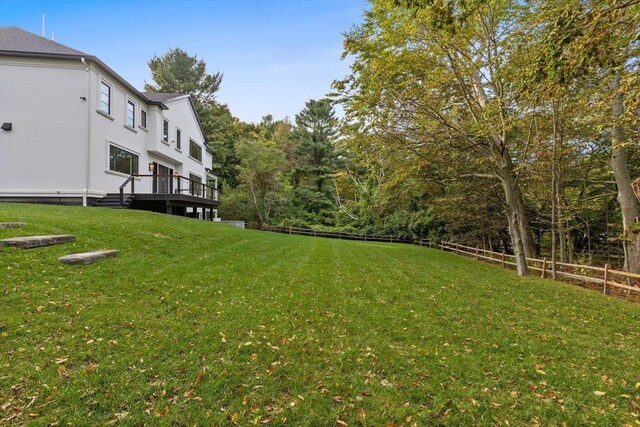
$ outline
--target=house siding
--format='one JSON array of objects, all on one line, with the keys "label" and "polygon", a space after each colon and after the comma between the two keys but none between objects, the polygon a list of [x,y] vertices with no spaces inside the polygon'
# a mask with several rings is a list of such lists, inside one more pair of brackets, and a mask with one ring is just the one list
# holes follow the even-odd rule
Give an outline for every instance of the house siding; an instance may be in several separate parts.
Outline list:
[{"label": "house siding", "polygon": [[80,62],[27,59],[16,59],[0,57],[0,117],[3,122],[10,122],[14,125],[11,131],[0,131],[0,193],[12,195],[79,195],[85,187],[86,144],[81,143],[87,139],[88,125],[86,102],[80,98],[87,95],[87,80],[85,68]]},{"label": "house siding", "polygon": [[[78,60],[29,58],[0,56],[0,121],[13,123],[13,131],[0,131],[0,199],[77,197],[98,198],[117,191],[128,176],[109,170],[109,145],[113,144],[139,156],[139,174],[149,174],[148,163],[156,162],[172,167],[174,171],[188,177],[189,172],[200,175],[206,183],[206,168],[211,166],[211,156],[206,150],[202,133],[188,97],[175,98],[166,102],[168,110],[163,110],[157,105],[147,103],[94,62],[88,61],[87,66]],[[103,78],[112,87],[110,118],[100,112],[100,83]],[[136,127],[132,130],[126,126],[126,108],[128,98],[136,104]],[[189,158],[189,138],[202,146],[203,158],[201,163]],[[169,119],[169,145],[162,142],[162,117]],[[174,141],[177,126],[182,130],[182,151],[176,150]],[[151,180],[143,179],[136,183],[137,190],[151,191]],[[139,128],[141,107],[147,112],[147,128]]]}]

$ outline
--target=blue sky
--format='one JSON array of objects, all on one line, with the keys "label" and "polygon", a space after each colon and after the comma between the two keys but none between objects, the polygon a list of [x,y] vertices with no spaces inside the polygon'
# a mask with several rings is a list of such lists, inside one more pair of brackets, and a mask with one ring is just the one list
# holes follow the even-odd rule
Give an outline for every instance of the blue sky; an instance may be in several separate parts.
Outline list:
[{"label": "blue sky", "polygon": [[219,71],[224,74],[218,100],[229,105],[233,114],[243,120],[255,122],[270,112],[275,118],[292,117],[304,107],[305,100],[319,98],[329,92],[332,80],[348,74],[349,60],[341,61],[343,33],[362,20],[363,11],[367,8],[366,0],[131,0],[0,0],[0,26],[14,25],[41,35],[41,15],[45,13],[46,35],[49,39],[54,34],[56,41],[100,58],[136,87],[142,90],[144,82],[151,80],[146,61],[154,55],[162,55],[172,48],[178,47],[206,61],[209,73]]}]

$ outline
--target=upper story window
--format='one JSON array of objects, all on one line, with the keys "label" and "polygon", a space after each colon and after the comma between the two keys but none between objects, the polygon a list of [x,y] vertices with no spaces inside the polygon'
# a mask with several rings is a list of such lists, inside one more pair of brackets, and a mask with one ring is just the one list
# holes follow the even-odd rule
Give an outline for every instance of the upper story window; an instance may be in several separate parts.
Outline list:
[{"label": "upper story window", "polygon": [[168,143],[169,131],[169,123],[167,119],[163,119],[163,133],[162,140],[167,143]]},{"label": "upper story window", "polygon": [[126,119],[126,125],[131,128],[135,128],[135,104],[132,100],[127,100]]},{"label": "upper story window", "polygon": [[138,155],[113,145],[109,145],[109,170],[119,172],[130,175],[138,174],[138,167],[139,159]]},{"label": "upper story window", "polygon": [[101,81],[100,88],[100,110],[105,113],[111,115],[111,99],[112,87],[104,81]]},{"label": "upper story window", "polygon": [[145,128],[147,127],[147,114],[145,110],[141,109],[140,110],[140,127]]},{"label": "upper story window", "polygon": [[176,148],[177,150],[181,150],[181,129],[177,128],[176,131]]},{"label": "upper story window", "polygon": [[202,160],[202,147],[195,142],[194,140],[190,139],[189,155],[196,160],[201,162]]}]

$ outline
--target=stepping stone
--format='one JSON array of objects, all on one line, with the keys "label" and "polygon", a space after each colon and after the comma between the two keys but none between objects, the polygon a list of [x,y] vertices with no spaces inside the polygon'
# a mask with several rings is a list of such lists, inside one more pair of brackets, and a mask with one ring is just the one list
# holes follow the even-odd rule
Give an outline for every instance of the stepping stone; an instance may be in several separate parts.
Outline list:
[{"label": "stepping stone", "polygon": [[73,235],[50,235],[48,236],[35,236],[19,237],[0,240],[0,245],[9,246],[25,249],[45,246],[49,246],[72,241],[75,241],[76,237]]},{"label": "stepping stone", "polygon": [[19,228],[23,227],[27,224],[23,222],[0,222],[0,229],[4,229]]},{"label": "stepping stone", "polygon": [[119,254],[119,250],[101,250],[89,252],[72,254],[60,257],[58,260],[59,262],[67,264],[80,264],[85,265],[93,263],[106,258],[113,257]]}]

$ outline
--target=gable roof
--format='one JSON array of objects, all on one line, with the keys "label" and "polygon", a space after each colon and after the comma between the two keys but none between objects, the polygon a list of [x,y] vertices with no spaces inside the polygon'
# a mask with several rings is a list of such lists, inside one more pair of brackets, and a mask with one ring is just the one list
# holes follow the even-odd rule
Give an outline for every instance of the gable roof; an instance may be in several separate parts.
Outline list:
[{"label": "gable roof", "polygon": [[88,55],[83,52],[66,46],[56,42],[34,34],[14,26],[9,27],[0,27],[0,51],[26,52],[37,53],[44,53],[64,55]]},{"label": "gable roof", "polygon": [[0,56],[15,56],[41,58],[49,58],[73,60],[82,60],[91,61],[95,63],[106,71],[121,84],[149,104],[156,105],[165,110],[168,108],[162,102],[150,99],[123,78],[98,58],[94,56],[69,47],[29,32],[14,26],[9,27],[0,27]]},{"label": "gable roof", "polygon": [[207,136],[199,116],[197,112],[191,96],[187,94],[173,93],[149,92],[143,92],[143,94],[151,99],[158,101],[163,103],[176,101],[182,99],[188,99],[191,108],[196,119],[198,125],[202,134],[207,150],[211,152],[208,146]]}]

